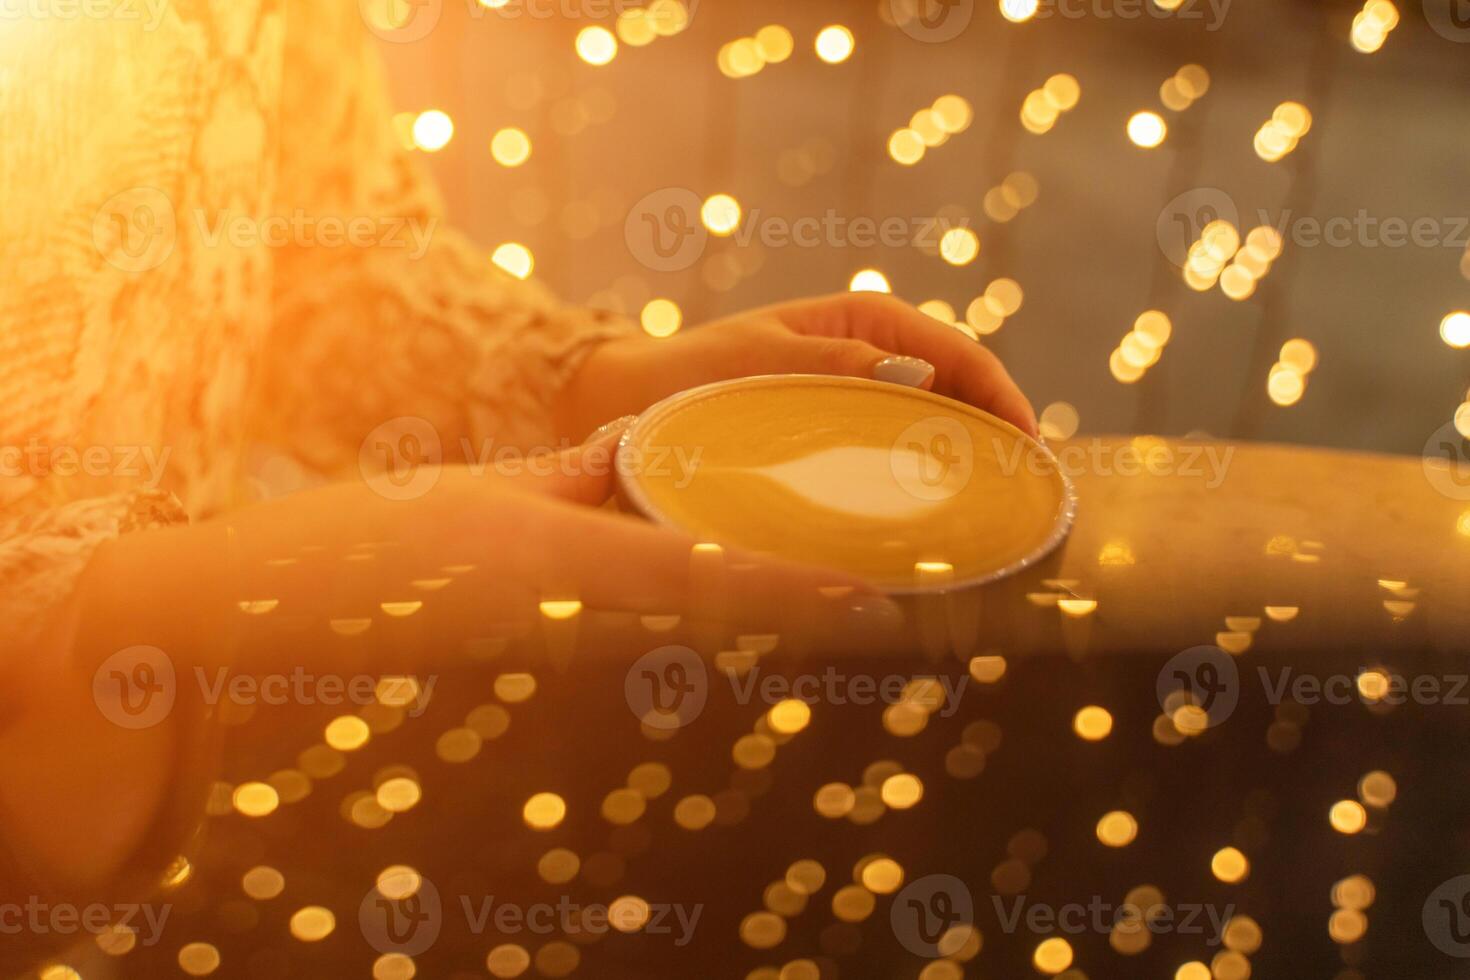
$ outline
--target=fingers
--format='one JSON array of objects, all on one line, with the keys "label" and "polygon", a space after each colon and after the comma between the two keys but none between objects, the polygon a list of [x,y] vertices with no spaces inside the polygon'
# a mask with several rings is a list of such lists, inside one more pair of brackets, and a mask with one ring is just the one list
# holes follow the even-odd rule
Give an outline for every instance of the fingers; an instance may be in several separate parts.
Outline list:
[{"label": "fingers", "polygon": [[646,613],[677,613],[700,619],[746,626],[786,624],[790,628],[812,629],[841,627],[841,621],[871,617],[876,626],[896,615],[896,606],[856,576],[696,541],[693,537],[628,517],[598,511],[558,506],[535,526],[550,539],[535,551],[541,558],[536,576],[547,582],[572,582],[583,605],[600,610]]},{"label": "fingers", "polygon": [[868,378],[924,389],[932,388],[936,374],[935,365],[919,357],[895,355],[863,340],[825,337],[811,337],[798,334],[790,334],[771,354],[786,372],[798,372]]},{"label": "fingers", "polygon": [[874,366],[888,354],[921,359],[935,366],[932,390],[965,401],[1008,421],[1034,437],[1038,433],[1034,409],[996,356],[962,333],[887,295],[862,293],[837,295],[793,304],[775,311],[794,331],[812,337],[862,342],[880,352]]},{"label": "fingers", "polygon": [[611,497],[615,490],[615,457],[618,441],[636,416],[625,416],[601,427],[588,436],[581,446],[560,452],[542,454],[528,459],[523,471],[510,480],[515,488],[585,506],[599,506]]}]

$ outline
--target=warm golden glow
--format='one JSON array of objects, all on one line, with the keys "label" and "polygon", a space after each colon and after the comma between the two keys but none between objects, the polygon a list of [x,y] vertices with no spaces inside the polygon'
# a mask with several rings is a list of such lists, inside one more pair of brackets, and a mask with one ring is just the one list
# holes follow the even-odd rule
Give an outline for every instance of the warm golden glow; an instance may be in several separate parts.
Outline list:
[{"label": "warm golden glow", "polygon": [[860,876],[861,884],[870,891],[876,894],[891,894],[901,887],[905,877],[903,869],[896,861],[886,857],[878,857],[862,865]]},{"label": "warm golden glow", "polygon": [[536,830],[549,830],[559,825],[566,816],[566,803],[559,795],[549,792],[542,792],[534,795],[523,806],[523,819],[528,826]]},{"label": "warm golden glow", "polygon": [[232,795],[233,806],[241,814],[250,817],[263,817],[275,811],[280,803],[279,795],[275,788],[264,782],[247,782],[235,788]]},{"label": "warm golden glow", "polygon": [[704,795],[694,795],[681,799],[675,807],[674,816],[677,825],[687,830],[698,830],[708,826],[713,820],[716,814],[716,808],[712,799]]},{"label": "warm golden glow", "polygon": [[784,919],[774,913],[763,911],[749,914],[740,924],[739,935],[744,943],[754,949],[769,949],[779,944],[786,936],[786,924]]},{"label": "warm golden glow", "polygon": [[1137,836],[1138,827],[1136,819],[1126,811],[1112,811],[1101,817],[1096,826],[1096,836],[1099,841],[1108,847],[1123,847],[1133,842]]},{"label": "warm golden glow", "polygon": [[217,947],[205,942],[192,942],[181,947],[177,955],[177,961],[181,971],[190,976],[202,977],[212,974],[220,965],[221,957]]},{"label": "warm golden glow", "polygon": [[492,254],[492,261],[494,265],[517,279],[526,279],[534,272],[535,261],[531,250],[523,244],[511,242],[499,245]]},{"label": "warm golden glow", "polygon": [[521,977],[531,966],[531,956],[525,948],[514,944],[504,944],[495,947],[487,954],[486,967],[491,976],[501,979]]},{"label": "warm golden glow", "polygon": [[701,208],[701,219],[706,229],[716,236],[723,237],[731,235],[738,229],[742,219],[742,208],[738,201],[729,194],[720,193],[711,196],[705,200]]},{"label": "warm golden glow", "polygon": [[839,64],[850,58],[855,50],[855,39],[851,30],[842,25],[830,25],[822,29],[818,34],[815,41],[815,50],[820,59],[829,64]]},{"label": "warm golden glow", "polygon": [[853,292],[868,292],[891,293],[892,289],[886,276],[881,272],[875,269],[862,269],[852,277],[848,289]]},{"label": "warm golden glow", "polygon": [[432,109],[421,113],[412,121],[411,134],[414,145],[420,149],[429,152],[436,152],[448,145],[454,134],[454,123],[448,114],[439,109]]},{"label": "warm golden glow", "polygon": [[289,927],[292,936],[303,942],[316,942],[324,939],[334,931],[336,923],[334,914],[329,910],[320,906],[307,906],[296,911],[291,917]]},{"label": "warm golden glow", "polygon": [[802,895],[813,895],[822,888],[826,879],[826,872],[822,865],[815,860],[803,859],[795,862],[788,868],[784,879],[787,885],[795,892]]},{"label": "warm golden glow", "polygon": [[418,892],[422,884],[422,876],[413,868],[406,865],[392,865],[380,871],[376,880],[376,887],[379,893],[390,900],[397,901],[411,897]]},{"label": "warm golden glow", "polygon": [[999,10],[1005,19],[1014,23],[1020,23],[1030,20],[1037,12],[1039,8],[1039,0],[998,0]]},{"label": "warm golden glow", "polygon": [[1470,313],[1463,311],[1455,311],[1445,316],[1441,321],[1439,329],[1440,335],[1444,342],[1452,348],[1463,349],[1470,347]]},{"label": "warm golden glow", "polygon": [[883,782],[880,793],[882,801],[888,806],[897,810],[912,808],[922,799],[924,788],[918,777],[907,773],[890,776]]},{"label": "warm golden glow", "polygon": [[640,321],[645,333],[657,338],[667,338],[678,332],[683,323],[682,309],[673,301],[665,298],[657,298],[647,302],[640,315]]},{"label": "warm golden glow", "polygon": [[1364,911],[1372,905],[1376,897],[1376,889],[1372,881],[1366,875],[1356,874],[1338,881],[1333,887],[1331,896],[1334,905],[1341,908]]},{"label": "warm golden glow", "polygon": [[497,163],[508,168],[519,167],[529,159],[532,153],[532,145],[529,137],[523,130],[513,127],[498,130],[492,138],[491,145],[492,156]]},{"label": "warm golden glow", "polygon": [[1216,852],[1211,858],[1211,872],[1219,880],[1226,883],[1238,883],[1248,876],[1250,868],[1249,861],[1241,851],[1234,847],[1225,847]]},{"label": "warm golden glow", "polygon": [[421,800],[422,790],[417,781],[407,776],[399,776],[385,780],[379,785],[375,794],[376,803],[389,813],[401,813],[413,808]]},{"label": "warm golden glow", "polygon": [[1077,712],[1073,720],[1073,730],[1081,738],[1087,741],[1099,741],[1109,737],[1113,727],[1113,717],[1105,708],[1098,706],[1087,706]]},{"label": "warm golden glow", "polygon": [[1167,125],[1160,115],[1151,111],[1141,111],[1135,113],[1128,119],[1126,127],[1129,140],[1136,145],[1143,148],[1153,148],[1162,144],[1167,136]]},{"label": "warm golden glow", "polygon": [[617,56],[618,42],[614,34],[602,26],[590,26],[582,29],[578,34],[575,41],[575,48],[579,57],[588,64],[599,66],[608,64]]},{"label": "warm golden glow", "polygon": [[765,62],[774,64],[786,61],[794,51],[795,43],[793,35],[786,27],[779,25],[767,25],[756,32],[754,39],[761,57]]},{"label": "warm golden glow", "polygon": [[1356,834],[1363,830],[1367,822],[1367,814],[1363,806],[1355,800],[1341,800],[1333,805],[1329,812],[1329,821],[1333,829],[1343,834],[1348,835]]},{"label": "warm golden glow", "polygon": [[786,699],[773,706],[767,713],[767,720],[772,730],[780,734],[795,734],[806,728],[811,718],[811,708],[805,702],[795,699]]},{"label": "warm golden glow", "polygon": [[1032,958],[1035,968],[1043,974],[1056,975],[1068,969],[1073,961],[1073,950],[1068,941],[1057,936],[1043,941],[1036,947]]},{"label": "warm golden glow", "polygon": [[1361,696],[1368,701],[1378,701],[1385,697],[1390,689],[1390,679],[1386,672],[1378,669],[1368,669],[1359,674],[1356,679],[1356,686]]},{"label": "warm golden glow", "polygon": [[970,264],[978,256],[980,249],[980,241],[975,232],[969,228],[962,227],[948,229],[943,235],[939,245],[941,257],[951,265],[962,266]]},{"label": "warm golden glow", "polygon": [[545,618],[555,621],[563,621],[575,618],[582,610],[582,603],[577,600],[543,600],[539,605],[540,612]]},{"label": "warm golden glow", "polygon": [[1261,928],[1252,917],[1241,915],[1236,915],[1229,919],[1223,931],[1223,942],[1228,949],[1247,955],[1255,954],[1260,947],[1263,938]]}]

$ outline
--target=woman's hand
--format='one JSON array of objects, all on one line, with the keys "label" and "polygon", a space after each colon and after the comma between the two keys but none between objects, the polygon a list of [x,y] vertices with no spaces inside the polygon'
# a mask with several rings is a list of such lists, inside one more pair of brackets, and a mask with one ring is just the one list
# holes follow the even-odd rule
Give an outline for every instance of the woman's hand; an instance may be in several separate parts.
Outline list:
[{"label": "woman's hand", "polygon": [[1037,420],[1029,403],[995,355],[961,333],[884,293],[846,293],[791,302],[744,313],[661,340],[639,337],[607,342],[592,353],[569,387],[559,419],[566,433],[579,437],[603,419],[638,413],[665,396],[708,382],[760,374],[811,373],[873,378],[927,388],[987,410],[1035,436]]},{"label": "woman's hand", "polygon": [[[502,662],[538,669],[562,656],[634,659],[669,643],[728,650],[740,634],[778,635],[783,646],[848,652],[891,643],[902,617],[893,603],[849,575],[696,543],[692,537],[597,508],[613,491],[612,455],[620,430],[613,429],[573,451],[528,458],[514,475],[445,467],[430,490],[412,499],[387,499],[366,483],[340,483],[247,508],[197,526],[127,535],[99,549],[62,621],[28,657],[16,658],[13,682],[27,694],[0,732],[0,832],[61,890],[102,889],[154,827],[154,815],[173,792],[172,761],[180,741],[197,737],[179,720],[202,712],[206,691],[198,678],[304,676],[344,681],[365,676],[419,675],[463,659],[476,645],[495,644]],[[166,719],[135,731],[105,718],[93,684],[140,644],[157,648],[167,658],[177,699]],[[655,632],[640,613],[659,618]]]}]

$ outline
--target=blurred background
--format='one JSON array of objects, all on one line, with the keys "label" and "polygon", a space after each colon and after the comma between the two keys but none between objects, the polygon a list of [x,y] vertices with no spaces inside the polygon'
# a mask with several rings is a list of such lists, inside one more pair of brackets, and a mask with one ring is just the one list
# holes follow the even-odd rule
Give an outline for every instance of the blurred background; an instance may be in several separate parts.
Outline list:
[{"label": "blurred background", "polygon": [[863,286],[884,288],[979,336],[1001,355],[1057,434],[1117,432],[1189,433],[1413,454],[1470,432],[1470,313],[1470,150],[1470,10],[1464,0],[1257,3],[1188,0],[960,0],[651,0],[361,0],[387,59],[402,133],[440,180],[454,221],[513,271],[542,279],[567,300],[620,310],[659,334],[776,300]]}]

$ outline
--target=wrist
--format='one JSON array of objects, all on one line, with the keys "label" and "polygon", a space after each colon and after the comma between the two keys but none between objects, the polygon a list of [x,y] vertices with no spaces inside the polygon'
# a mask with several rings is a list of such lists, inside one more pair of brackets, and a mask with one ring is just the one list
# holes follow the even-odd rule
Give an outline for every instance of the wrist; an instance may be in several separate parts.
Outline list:
[{"label": "wrist", "polygon": [[651,348],[660,342],[641,334],[604,339],[586,352],[581,362],[569,377],[556,402],[552,418],[558,437],[576,443],[600,426],[616,418],[638,413],[648,406],[645,396],[648,386],[644,381]]}]

